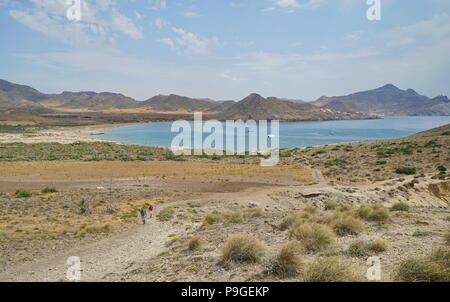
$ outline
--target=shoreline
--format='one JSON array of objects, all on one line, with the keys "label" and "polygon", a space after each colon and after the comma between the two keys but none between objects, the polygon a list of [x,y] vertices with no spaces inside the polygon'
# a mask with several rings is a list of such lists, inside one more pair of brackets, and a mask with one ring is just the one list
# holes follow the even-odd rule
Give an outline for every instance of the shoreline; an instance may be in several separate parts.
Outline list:
[{"label": "shoreline", "polygon": [[[70,127],[56,126],[38,130],[34,132],[12,133],[1,133],[0,138],[0,144],[24,143],[25,144],[50,143],[71,144],[78,142],[90,143],[97,142],[103,142],[112,143],[120,145],[141,146],[150,147],[167,148],[169,147],[164,146],[132,144],[104,139],[100,136],[105,132],[117,128],[130,126],[152,124],[147,122],[145,123],[125,123],[76,126]],[[379,139],[356,141],[349,141],[336,143],[317,145],[293,147],[279,148],[282,150],[287,150],[295,148],[299,148],[301,149],[345,144],[349,144],[374,141],[372,142],[390,140],[390,138]],[[405,139],[431,129],[425,129],[406,136],[392,139]]]},{"label": "shoreline", "polygon": [[36,132],[24,133],[3,133],[0,137],[0,144],[19,143],[31,144],[40,143],[51,143],[70,144],[78,142],[107,142],[118,143],[98,138],[96,134],[100,133],[119,127],[121,127],[134,124],[103,124],[101,125],[80,126],[68,127],[50,127],[49,129],[37,130]]}]

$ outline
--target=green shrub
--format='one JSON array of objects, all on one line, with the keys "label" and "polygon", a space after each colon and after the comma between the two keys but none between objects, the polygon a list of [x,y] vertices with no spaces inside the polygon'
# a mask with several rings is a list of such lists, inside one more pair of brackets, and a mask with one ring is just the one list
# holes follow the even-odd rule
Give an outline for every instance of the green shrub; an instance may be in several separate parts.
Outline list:
[{"label": "green shrub", "polygon": [[17,189],[15,193],[15,197],[20,198],[28,198],[32,196],[32,193],[29,192],[21,189]]},{"label": "green shrub", "polygon": [[165,208],[159,212],[157,216],[160,221],[169,221],[174,218],[175,211],[174,210],[172,207],[167,207]]},{"label": "green shrub", "polygon": [[289,278],[296,277],[301,271],[302,262],[301,259],[300,254],[302,250],[302,247],[300,243],[296,241],[291,241],[284,245],[274,258],[269,261],[267,267],[267,273],[277,276],[281,278]]},{"label": "green shrub", "polygon": [[222,249],[222,259],[226,261],[231,261],[243,263],[248,262],[259,262],[263,256],[265,252],[266,248],[264,243],[254,236],[250,234],[244,233],[232,235],[226,240]]},{"label": "green shrub", "polygon": [[290,234],[290,238],[293,238],[301,242],[306,249],[310,251],[321,251],[334,244],[336,240],[335,235],[332,229],[328,226],[314,223],[307,223],[303,224],[298,224],[291,229]]},{"label": "green shrub", "polygon": [[85,199],[82,199],[80,202],[79,206],[79,210],[80,214],[85,215],[87,215],[91,213],[91,211],[89,207],[88,202],[85,201]]},{"label": "green shrub", "polygon": [[51,187],[47,187],[45,188],[40,192],[44,194],[55,193],[59,191],[57,189],[52,187],[50,188]]},{"label": "green shrub", "polygon": [[321,257],[309,265],[304,275],[303,281],[308,282],[353,282],[360,281],[360,278],[357,277],[352,270],[350,265],[339,258],[331,257]]},{"label": "green shrub", "polygon": [[417,173],[416,168],[407,167],[403,167],[401,168],[397,168],[396,171],[397,174],[412,175],[416,174]]},{"label": "green shrub", "polygon": [[410,206],[409,205],[405,203],[399,202],[400,203],[396,203],[391,207],[391,211],[403,211],[408,212],[410,210]]},{"label": "green shrub", "polygon": [[369,242],[369,243],[362,241],[356,241],[352,243],[349,247],[347,252],[352,256],[355,257],[362,257],[367,256],[373,254],[378,254],[383,252],[387,250],[387,246],[385,242],[380,240],[375,240],[377,241]]}]

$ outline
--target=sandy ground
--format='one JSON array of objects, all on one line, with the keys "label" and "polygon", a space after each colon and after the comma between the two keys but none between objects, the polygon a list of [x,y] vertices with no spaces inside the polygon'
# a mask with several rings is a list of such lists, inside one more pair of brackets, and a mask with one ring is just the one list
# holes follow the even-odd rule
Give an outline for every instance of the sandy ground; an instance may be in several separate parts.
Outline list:
[{"label": "sandy ground", "polygon": [[[256,233],[275,249],[287,240],[287,233],[278,231],[275,227],[286,214],[307,206],[321,207],[325,201],[331,200],[354,206],[379,201],[378,191],[374,190],[376,184],[351,189],[329,186],[319,171],[286,167],[261,168],[185,162],[113,163],[86,163],[66,162],[38,163],[0,163],[0,189],[14,188],[20,185],[26,189],[52,184],[69,192],[91,189],[107,184],[112,175],[116,186],[125,191],[133,189],[136,184],[147,184],[149,190],[161,190],[180,193],[174,201],[157,207],[153,217],[145,226],[139,224],[138,219],[123,232],[115,233],[103,239],[79,242],[36,258],[29,262],[8,266],[0,275],[0,281],[66,281],[67,259],[72,256],[80,257],[82,265],[82,281],[235,281],[258,280],[257,274],[264,269],[259,265],[246,267],[236,266],[228,270],[217,264],[220,257],[220,246],[229,234],[245,231]],[[339,247],[335,252],[345,255],[345,250],[353,240],[368,240],[382,238],[388,242],[390,250],[381,256],[387,270],[385,280],[389,280],[389,274],[403,258],[429,254],[434,248],[441,245],[443,233],[448,227],[447,212],[432,207],[412,211],[409,219],[397,217],[388,225],[367,224],[365,231],[358,236],[347,236],[339,239]],[[203,215],[219,210],[254,207],[264,209],[269,215],[248,222],[204,231],[203,235],[207,240],[208,247],[200,254],[193,254],[183,249],[168,256],[161,256],[169,250],[173,234],[182,242],[201,229],[203,220],[193,221],[180,218],[179,222],[157,220],[155,215],[168,205],[184,212],[191,210],[192,203]],[[430,235],[412,238],[411,234],[419,228]],[[361,268],[365,268],[364,259],[353,260]],[[416,225],[418,220],[428,222],[425,226]],[[429,206],[433,206],[431,199],[424,195],[424,200],[430,200]],[[170,170],[170,176],[159,177]],[[125,173],[137,173],[138,177]],[[392,184],[381,184],[389,188]]]},{"label": "sandy ground", "polygon": [[78,126],[74,127],[53,127],[50,129],[40,130],[30,133],[2,133],[0,136],[0,144],[13,143],[24,143],[28,144],[37,143],[54,143],[69,144],[77,142],[90,142],[105,141],[98,138],[95,134],[99,134],[111,129],[122,126],[121,124],[108,124],[106,125]]}]

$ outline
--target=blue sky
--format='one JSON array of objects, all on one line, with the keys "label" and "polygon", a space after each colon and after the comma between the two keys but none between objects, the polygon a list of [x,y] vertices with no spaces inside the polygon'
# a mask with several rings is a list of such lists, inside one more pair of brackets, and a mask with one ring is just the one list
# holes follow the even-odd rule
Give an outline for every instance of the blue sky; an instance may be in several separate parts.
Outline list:
[{"label": "blue sky", "polygon": [[120,92],[141,100],[160,94],[174,93],[194,97],[208,97],[222,100],[233,99],[238,100],[253,92],[268,96],[312,100],[324,95],[340,95],[393,83],[403,89],[412,88],[427,96],[450,95],[450,0],[381,0],[381,21],[369,21],[366,16],[368,6],[365,0],[122,0],[82,0],[81,21],[69,21],[66,16],[68,5],[65,0],[0,0],[0,78],[32,86],[44,92],[58,93],[65,90],[75,91],[84,90]]}]

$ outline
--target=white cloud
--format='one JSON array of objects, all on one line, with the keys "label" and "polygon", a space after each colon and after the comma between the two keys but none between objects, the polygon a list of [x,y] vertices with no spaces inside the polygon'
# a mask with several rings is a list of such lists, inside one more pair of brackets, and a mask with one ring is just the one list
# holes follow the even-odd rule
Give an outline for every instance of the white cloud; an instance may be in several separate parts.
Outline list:
[{"label": "white cloud", "polygon": [[273,6],[263,9],[263,12],[267,12],[275,10],[276,7],[282,9],[287,10],[287,12],[291,12],[291,13],[298,9],[305,9],[303,8],[314,9],[319,7],[328,1],[326,0],[309,0],[305,1],[295,0],[272,0]]},{"label": "white cloud", "polygon": [[218,38],[214,37],[210,39],[202,38],[197,35],[193,33],[180,28],[173,27],[172,30],[177,36],[173,38],[165,38],[158,40],[160,42],[169,46],[174,49],[176,48],[183,49],[191,53],[199,55],[208,55],[212,47],[219,44]]},{"label": "white cloud", "polygon": [[194,12],[188,11],[186,12],[185,12],[182,14],[186,17],[196,17],[200,15]]},{"label": "white cloud", "polygon": [[388,45],[396,47],[409,46],[413,44],[436,43],[440,41],[450,40],[450,18],[448,14],[440,14],[428,20],[422,21],[415,24],[398,28],[388,32],[383,36],[388,44]]},{"label": "white cloud", "polygon": [[15,19],[24,25],[49,37],[60,40],[72,46],[80,47],[96,45],[113,41],[115,36],[119,33],[134,39],[142,39],[144,36],[142,30],[137,27],[129,18],[121,13],[117,7],[115,0],[98,0],[90,2],[83,1],[81,16],[80,22],[74,22],[67,19],[66,15],[68,6],[65,0],[31,0],[33,6],[30,8],[15,9],[10,11],[10,15]]}]

